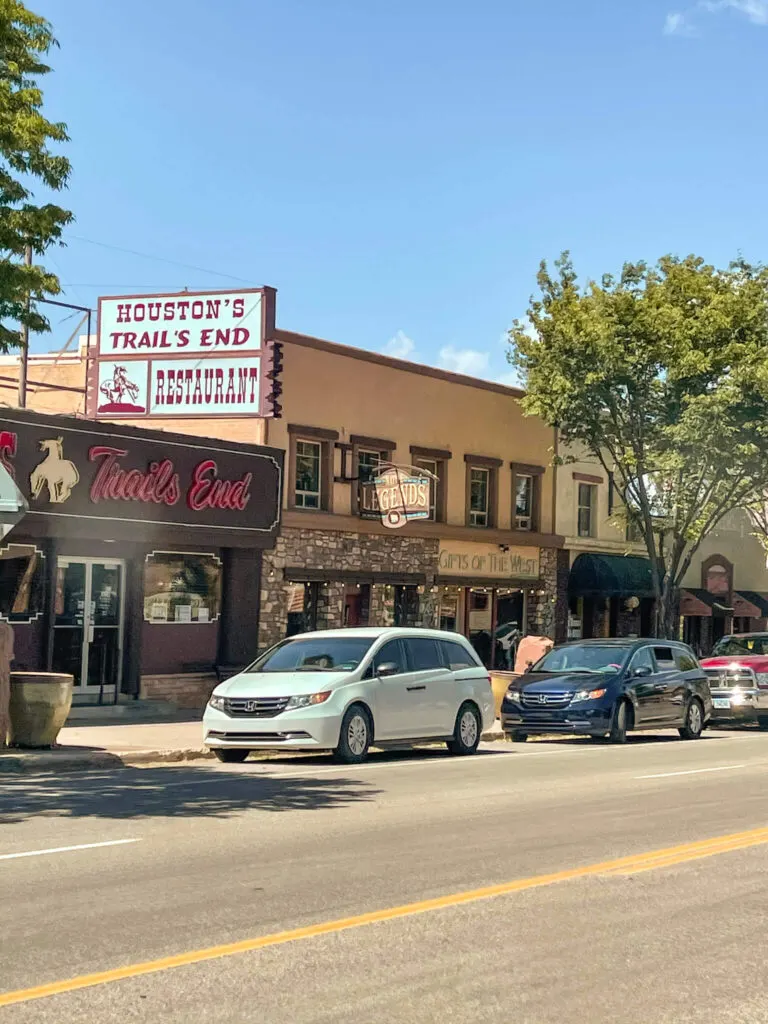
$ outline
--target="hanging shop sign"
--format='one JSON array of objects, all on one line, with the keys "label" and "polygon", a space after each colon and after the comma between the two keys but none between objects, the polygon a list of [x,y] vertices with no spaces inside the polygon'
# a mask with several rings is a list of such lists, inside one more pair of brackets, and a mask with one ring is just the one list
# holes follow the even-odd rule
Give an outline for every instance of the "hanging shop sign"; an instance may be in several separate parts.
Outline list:
[{"label": "hanging shop sign", "polygon": [[90,417],[115,420],[150,417],[191,417],[280,416],[281,344],[274,341],[275,289],[265,288],[231,291],[107,297],[99,298],[96,350],[89,355],[87,410]]},{"label": "hanging shop sign", "polygon": [[405,526],[408,522],[429,519],[432,493],[436,480],[431,473],[420,468],[387,464],[382,466],[376,478],[359,483],[358,507],[361,518],[380,520],[387,528],[396,529]]},{"label": "hanging shop sign", "polygon": [[85,536],[88,523],[100,524],[114,536],[138,535],[148,540],[154,527],[176,527],[205,539],[219,532],[227,546],[255,543],[254,537],[275,534],[279,521],[283,453],[274,449],[209,441],[162,432],[154,434],[116,425],[95,425],[60,417],[46,417],[24,411],[7,410],[0,413],[0,461],[29,505],[25,521],[48,522]]},{"label": "hanging shop sign", "polygon": [[532,547],[515,547],[504,545],[478,544],[470,542],[441,541],[439,552],[439,573],[444,576],[476,577],[520,580],[525,579],[537,579],[539,575],[539,549]]}]

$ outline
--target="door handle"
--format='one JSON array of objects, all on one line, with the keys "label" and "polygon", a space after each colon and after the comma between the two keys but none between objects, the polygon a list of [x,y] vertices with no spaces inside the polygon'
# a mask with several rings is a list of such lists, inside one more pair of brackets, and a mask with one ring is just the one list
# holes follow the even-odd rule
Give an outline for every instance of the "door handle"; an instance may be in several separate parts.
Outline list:
[{"label": "door handle", "polygon": [[427,690],[425,685],[417,685],[415,686],[407,686],[406,689],[408,692],[423,691]]}]

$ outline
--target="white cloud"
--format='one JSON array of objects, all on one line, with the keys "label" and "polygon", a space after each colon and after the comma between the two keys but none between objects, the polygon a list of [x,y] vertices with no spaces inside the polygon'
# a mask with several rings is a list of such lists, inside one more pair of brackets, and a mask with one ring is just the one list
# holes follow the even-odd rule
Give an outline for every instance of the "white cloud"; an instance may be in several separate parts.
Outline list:
[{"label": "white cloud", "polygon": [[701,5],[711,12],[715,12],[725,9],[730,9],[742,14],[753,24],[764,26],[768,26],[768,0],[707,0]]},{"label": "white cloud", "polygon": [[678,12],[672,12],[667,15],[664,26],[664,35],[679,35],[688,36],[692,35],[694,31],[693,27],[688,20],[685,14]]},{"label": "white cloud", "polygon": [[394,336],[384,345],[383,350],[384,354],[394,357],[394,358],[407,359],[412,355],[415,349],[415,342],[401,330],[398,330]]},{"label": "white cloud", "polygon": [[664,26],[664,33],[668,35],[688,36],[696,34],[693,19],[696,13],[703,11],[713,14],[731,11],[746,18],[752,24],[768,28],[768,0],[700,0],[697,4],[684,12],[671,12],[667,14]]},{"label": "white cloud", "polygon": [[472,349],[458,349],[451,345],[441,348],[439,355],[440,365],[444,368],[455,372],[472,376],[484,376],[488,371],[490,356],[489,352]]}]

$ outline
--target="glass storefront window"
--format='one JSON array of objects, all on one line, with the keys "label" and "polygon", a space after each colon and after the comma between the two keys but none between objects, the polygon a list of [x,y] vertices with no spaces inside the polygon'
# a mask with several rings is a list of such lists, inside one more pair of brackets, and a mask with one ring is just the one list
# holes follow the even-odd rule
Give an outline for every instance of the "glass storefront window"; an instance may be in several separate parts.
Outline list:
[{"label": "glass storefront window", "polygon": [[286,636],[290,637],[300,633],[317,630],[319,583],[315,582],[293,583],[287,585],[287,597],[288,603]]},{"label": "glass storefront window", "polygon": [[30,622],[42,614],[44,585],[43,570],[44,555],[32,545],[22,545],[10,544],[0,550],[0,618],[12,623]]},{"label": "glass storefront window", "polygon": [[144,589],[144,620],[153,623],[208,623],[219,618],[221,603],[221,560],[215,555],[206,553],[164,552],[160,551],[146,555]]}]

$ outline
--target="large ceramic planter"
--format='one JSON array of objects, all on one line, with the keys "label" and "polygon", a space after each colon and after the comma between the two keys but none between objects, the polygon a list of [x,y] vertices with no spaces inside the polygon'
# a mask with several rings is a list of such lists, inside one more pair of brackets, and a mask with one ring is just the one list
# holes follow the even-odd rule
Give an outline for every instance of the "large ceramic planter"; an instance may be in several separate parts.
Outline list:
[{"label": "large ceramic planter", "polygon": [[505,693],[512,681],[520,676],[518,673],[493,669],[490,674],[491,676],[491,684],[494,698],[495,714],[496,718],[500,717],[501,704]]},{"label": "large ceramic planter", "polygon": [[67,718],[72,703],[73,677],[67,674],[39,672],[11,672],[10,677],[10,742],[12,746],[31,748],[46,748],[54,745],[57,737]]}]

